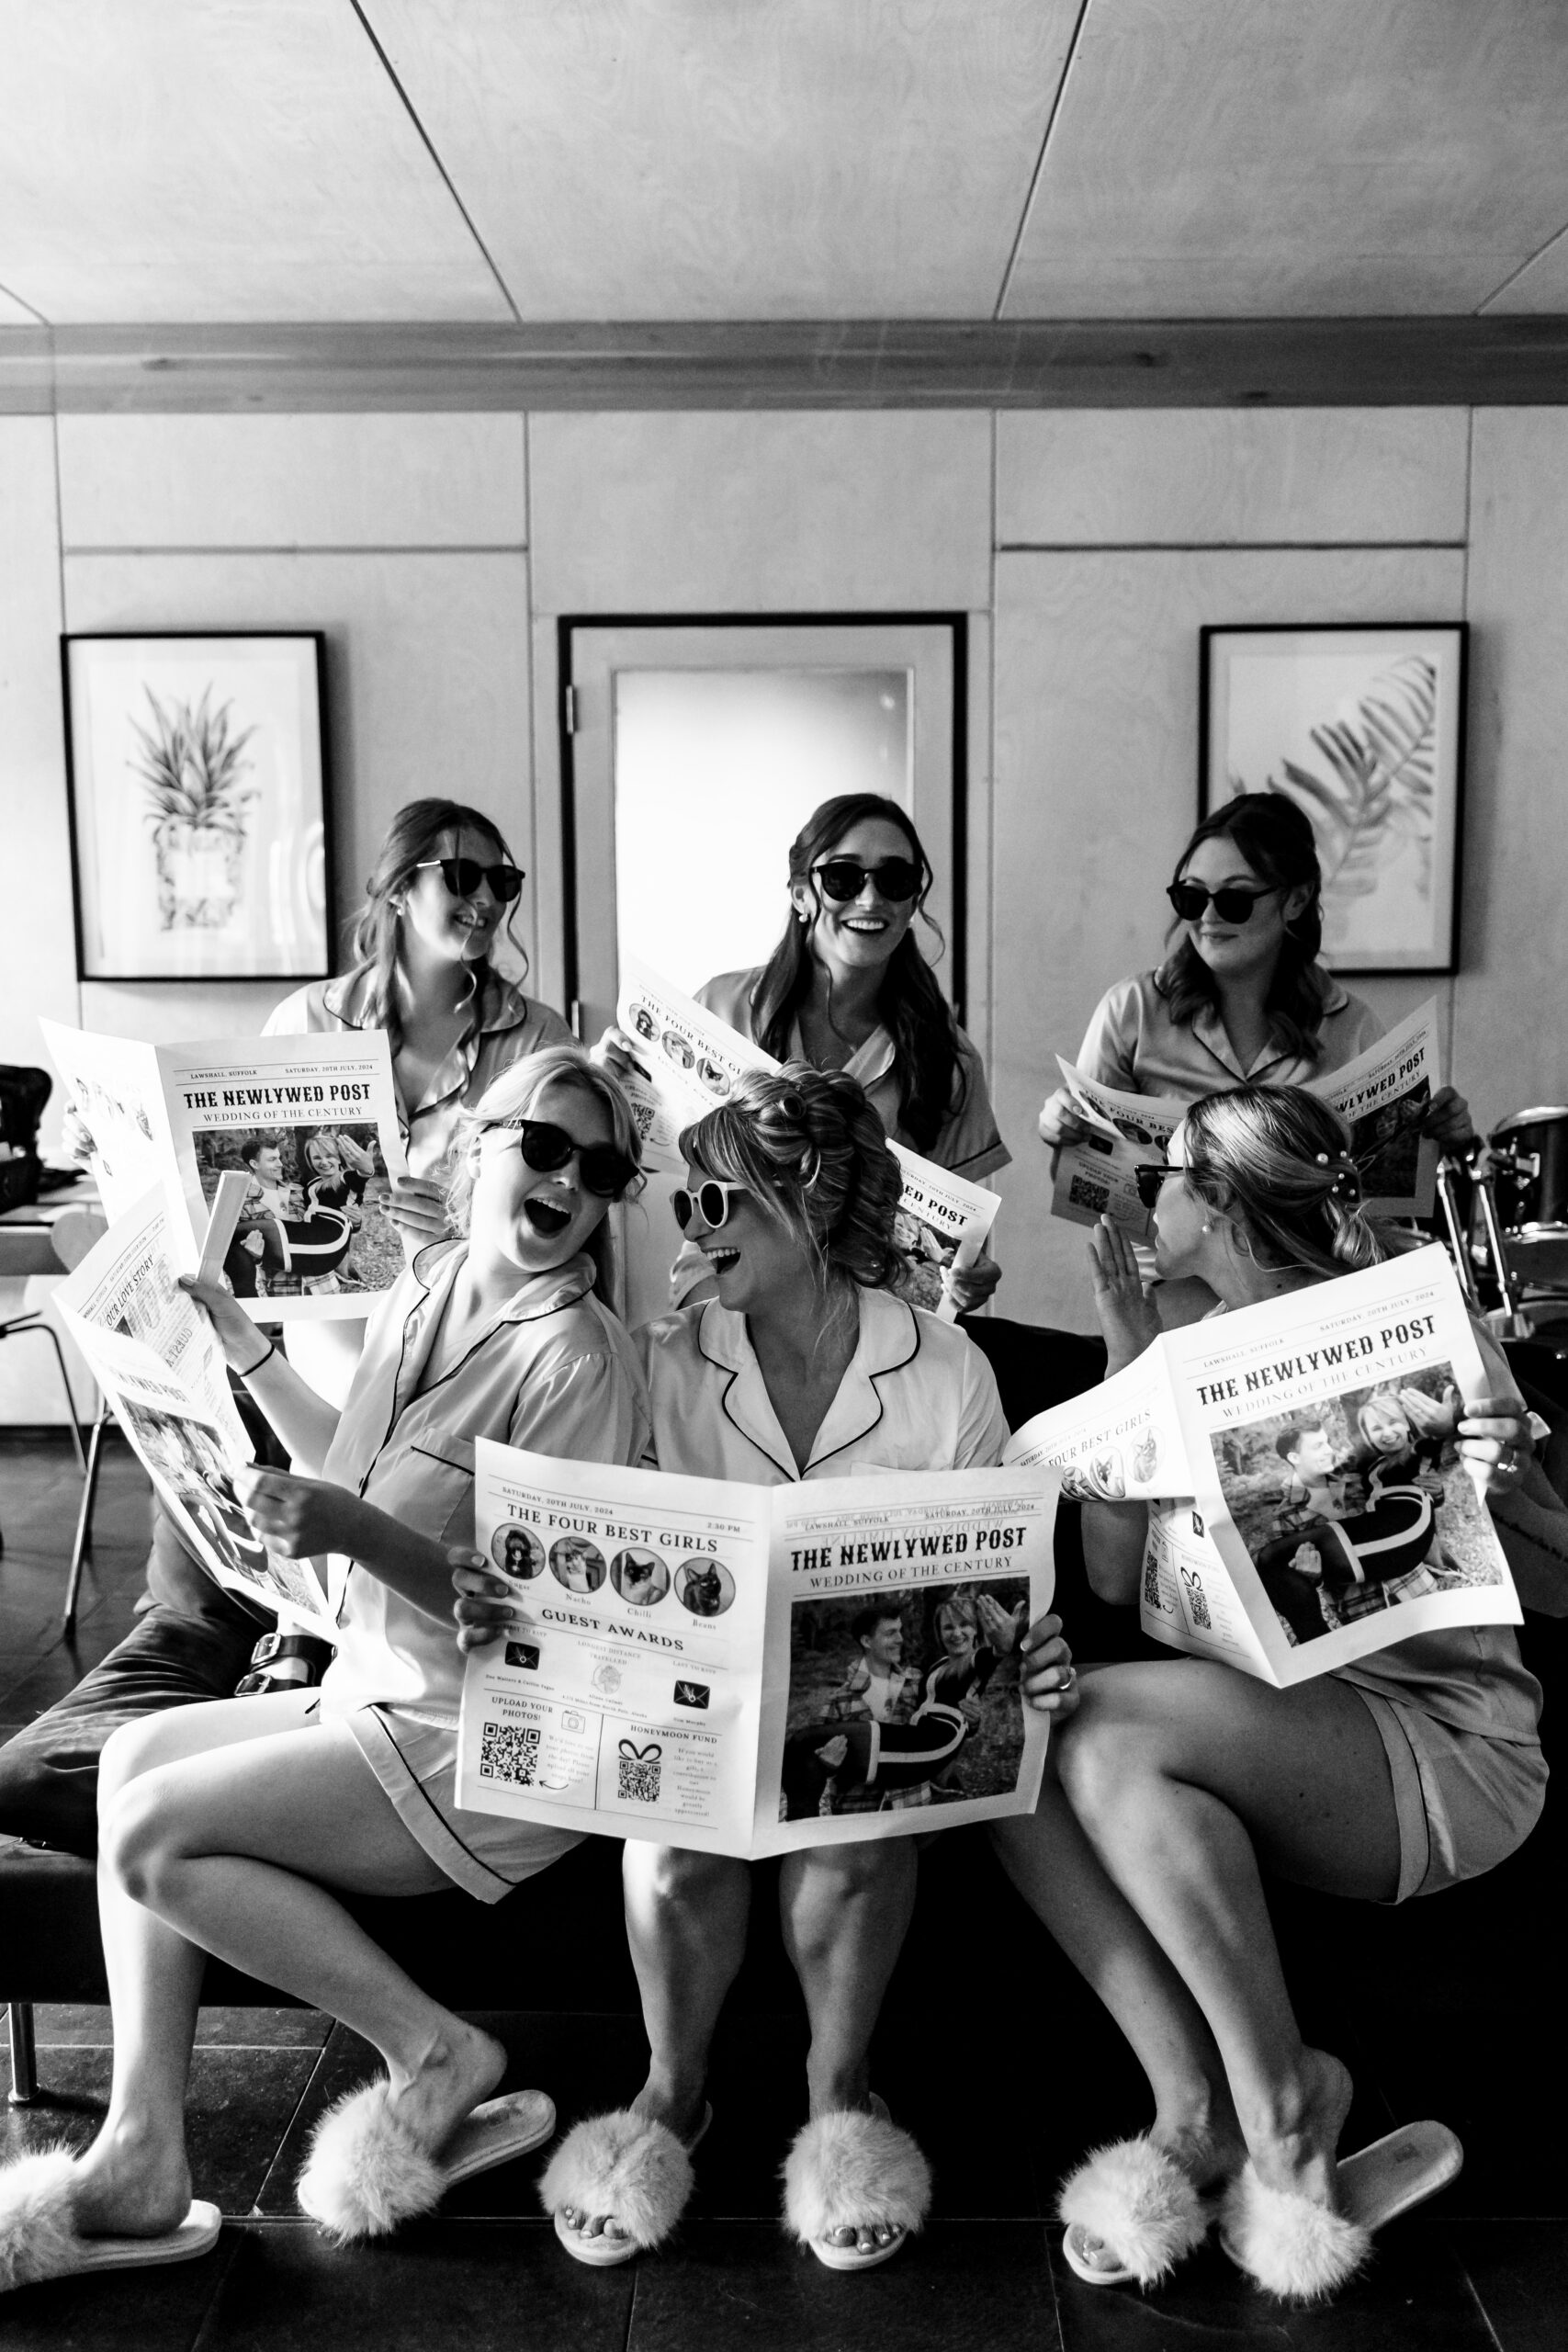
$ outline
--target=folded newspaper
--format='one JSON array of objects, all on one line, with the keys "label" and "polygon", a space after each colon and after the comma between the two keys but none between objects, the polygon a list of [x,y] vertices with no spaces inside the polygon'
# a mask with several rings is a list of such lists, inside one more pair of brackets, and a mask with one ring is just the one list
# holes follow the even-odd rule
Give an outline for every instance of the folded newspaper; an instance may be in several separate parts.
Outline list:
[{"label": "folded newspaper", "polygon": [[[725,1102],[744,1075],[780,1069],[774,1058],[629,956],[625,958],[616,1022],[639,1050],[627,1088],[643,1139],[644,1165],[666,1172],[683,1173],[685,1164],[677,1146],[681,1131]],[[906,1270],[897,1287],[911,1303],[953,1321],[958,1309],[942,1289],[944,1270],[968,1267],[981,1252],[999,1208],[999,1197],[893,1142],[902,1181],[894,1239]]]},{"label": "folded newspaper", "polygon": [[196,1557],[218,1583],[335,1638],[321,1590],[309,1564],[272,1552],[252,1529],[233,1484],[233,1473],[254,1457],[231,1395],[222,1352],[208,1318],[175,1282],[177,1272],[196,1270],[173,1223],[163,1187],[154,1184],[130,1210],[119,1216],[54,1294],[55,1303],[128,1438]]},{"label": "folded newspaper", "polygon": [[[1440,1079],[1436,999],[1430,999],[1354,1061],[1308,1082],[1307,1087],[1343,1116],[1350,1129],[1350,1152],[1360,1173],[1364,1205],[1371,1214],[1391,1217],[1427,1216],[1432,1213],[1439,1146],[1418,1130]],[[1137,1197],[1135,1171],[1140,1162],[1160,1161],[1189,1105],[1171,1098],[1143,1096],[1110,1088],[1058,1057],[1057,1063],[1086,1133],[1060,1149],[1055,1160],[1052,1214],[1090,1226],[1103,1215],[1141,1239],[1152,1236],[1153,1220]]]},{"label": "folded newspaper", "polygon": [[193,1266],[203,1247],[220,1177],[230,1170],[248,1178],[246,1195],[220,1271],[238,1299],[259,1321],[360,1318],[405,1268],[401,1240],[387,1212],[389,1177],[406,1170],[387,1038],[380,1030],[160,1046],[44,1023],[45,1044],[90,1135],[95,1171],[107,1213],[115,1217],[156,1182],[164,1185],[181,1261]]},{"label": "folded newspaper", "polygon": [[1097,1391],[1032,1419],[1009,1442],[1008,1463],[1057,1468],[1066,1495],[1151,1503],[1139,1602],[1145,1630],[1173,1648],[1219,1659],[1283,1688],[1437,1628],[1520,1623],[1519,1605],[1498,1539],[1473,1477],[1457,1453],[1457,1426],[1465,1408],[1494,1387],[1446,1252],[1434,1244],[1368,1270],[1163,1335],[1133,1364]]},{"label": "folded newspaper", "polygon": [[554,1460],[478,1440],[476,1443],[476,1541],[513,1592],[516,1616],[504,1639],[468,1656],[462,1702],[457,1798],[462,1807],[746,1857],[1025,1813],[1037,1800],[1048,1724],[1019,1695],[1020,1638],[1051,1601],[1055,1477],[1026,1469],[875,1476],[771,1487]]}]

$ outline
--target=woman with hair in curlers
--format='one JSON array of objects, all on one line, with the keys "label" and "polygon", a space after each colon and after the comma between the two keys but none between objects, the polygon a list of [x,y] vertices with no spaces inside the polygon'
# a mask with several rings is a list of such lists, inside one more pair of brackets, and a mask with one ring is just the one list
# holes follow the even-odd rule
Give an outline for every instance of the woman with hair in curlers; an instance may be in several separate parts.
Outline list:
[{"label": "woman with hair in curlers", "polygon": [[[961,1330],[909,1306],[886,1287],[897,1264],[891,1229],[900,1183],[877,1116],[854,1080],[795,1065],[751,1079],[682,1136],[688,1183],[673,1199],[677,1220],[714,1270],[717,1297],[658,1319],[641,1332],[653,1424],[650,1457],[667,1472],[760,1484],[996,1464],[1008,1433],[989,1364]],[[832,2267],[860,2268],[886,2259],[926,2216],[930,2172],[913,2139],[892,2123],[868,2079],[869,2041],[913,1908],[915,1841],[899,1836],[789,1853],[779,1874],[784,1943],[802,1984],[811,2031],[807,2073],[810,2115],[785,2164],[785,2215],[794,2233]],[[705,2128],[707,2057],[721,2007],[743,1958],[752,1873],[746,1861],[629,1840],[624,1864],[627,1924],[650,2048],[649,2074],[629,2109],[579,2124],[554,2156],[542,2186],[563,2245],[581,2261],[615,2264],[663,2241],[692,2189],[691,2150]],[[458,1572],[465,1640],[498,1638],[507,1607],[484,1574]],[[1070,1677],[1057,1620],[1043,1617],[1024,1639],[1037,1668]]]},{"label": "woman with hair in curlers", "polygon": [[[1540,1811],[1545,1774],[1536,1731],[1541,1696],[1506,1626],[1428,1631],[1286,1690],[1205,1658],[1086,1668],[1080,1709],[1053,1747],[1039,1812],[993,1830],[1010,1875],[1120,2023],[1147,2075],[1156,2112],[1147,2134],[1096,2151],[1062,2189],[1067,2261],[1090,2283],[1155,2282],[1203,2240],[1218,2204],[1224,2248],[1253,2279],[1283,2297],[1329,2294],[1365,2261],[1372,2230],[1452,2177],[1459,2144],[1438,2125],[1414,2125],[1338,2163],[1352,2083],[1339,2058],[1304,2044],[1286,1991],[1259,1871],[1322,1891],[1385,1904],[1432,1892],[1490,1869],[1522,1841]],[[1247,1087],[1197,1102],[1178,1134],[1156,1206],[1156,1272],[1207,1283],[1223,1314],[1378,1262],[1386,1246],[1363,1216],[1345,1126],[1319,1100],[1299,1090]],[[1454,1441],[1498,1492],[1520,1483],[1532,1437],[1510,1374],[1478,1327],[1493,1395],[1462,1410]],[[1159,1329],[1125,1237],[1103,1222],[1092,1239],[1096,1295],[1114,1374],[1134,1359]],[[1103,1600],[1135,1602],[1149,1507],[1085,1502],[1082,1538],[1090,1580]]]},{"label": "woman with hair in curlers", "polygon": [[[1317,960],[1322,937],[1321,874],[1311,821],[1293,801],[1279,792],[1239,794],[1204,817],[1181,852],[1168,890],[1177,943],[1158,967],[1122,980],[1105,993],[1090,1020],[1076,1061],[1086,1075],[1119,1091],[1187,1102],[1237,1085],[1298,1086],[1350,1063],[1381,1037],[1383,1026],[1371,1007],[1347,991]],[[1450,1148],[1472,1134],[1467,1105],[1452,1088],[1443,1088],[1428,1105],[1423,1128]],[[1041,1137],[1053,1149],[1084,1132],[1065,1085],[1049,1095],[1038,1118]]]},{"label": "woman with hair in curlers", "polygon": [[[1009,1163],[1010,1157],[998,1132],[980,1055],[953,1017],[918,940],[917,918],[941,940],[924,909],[933,874],[914,822],[897,802],[872,793],[835,796],[813,811],[789,849],[790,920],[766,965],[714,978],[697,991],[697,1001],[775,1058],[847,1073],[861,1083],[889,1137],[968,1181],[978,1182]],[[984,1257],[970,1268],[946,1271],[943,1286],[962,1310],[983,1304],[1000,1280],[1000,1268]],[[637,1057],[636,1042],[612,1029],[600,1043],[611,1063]],[[676,1296],[684,1296],[689,1276],[706,1277],[692,1250],[678,1261]]]},{"label": "woman with hair in curlers", "polygon": [[450,2184],[536,2147],[554,2131],[554,2106],[537,2090],[492,2098],[506,2064],[501,2043],[430,1999],[358,1925],[341,1897],[412,1895],[457,1885],[493,1902],[579,1842],[574,1833],[459,1809],[453,1794],[462,1662],[451,1620],[451,1546],[473,1544],[473,1440],[479,1435],[566,1458],[629,1464],[640,1457],[649,1430],[645,1383],[629,1339],[599,1297],[597,1248],[607,1206],[638,1181],[636,1123],[617,1083],[576,1049],[554,1046],[506,1070],[457,1125],[450,1213],[456,1235],[425,1250],[378,1306],[343,1412],[313,1392],[220,1287],[189,1281],[237,1371],[305,1476],[254,1469],[242,1480],[248,1518],[280,1553],[323,1555],[339,1648],[321,1685],[175,1708],[112,1735],[99,1778],[100,1916],[113,2006],[115,2068],[107,2117],[81,2158],[56,2148],[0,2171],[0,2285],[200,2255],[217,2237],[217,2212],[192,2200],[182,2109],[208,1952],[345,2022],[381,2052],[387,2075],[333,2108],[318,2127],[298,2191],[301,2206],[335,2242],[384,2233],[436,2204]]}]

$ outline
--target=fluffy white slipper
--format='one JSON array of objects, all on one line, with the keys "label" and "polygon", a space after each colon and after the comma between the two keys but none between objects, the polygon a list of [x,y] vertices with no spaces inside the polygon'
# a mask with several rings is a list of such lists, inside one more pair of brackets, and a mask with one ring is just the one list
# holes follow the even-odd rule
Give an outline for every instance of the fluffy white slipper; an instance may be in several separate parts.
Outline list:
[{"label": "fluffy white slipper", "polygon": [[156,2237],[80,2237],[75,2230],[71,2183],[76,2162],[69,2147],[62,2143],[22,2158],[0,2171],[0,2291],[33,2283],[99,2270],[149,2267],[196,2258],[210,2250],[220,2235],[220,2217],[215,2205],[195,2200],[177,2228]]},{"label": "fluffy white slipper", "polygon": [[1232,2184],[1224,2205],[1221,2241],[1229,2257],[1259,2285],[1282,2299],[1314,2301],[1334,2293],[1365,2264],[1376,2230],[1447,2186],[1462,2168],[1462,2149],[1456,2136],[1439,2122],[1423,2121],[1404,2127],[1338,2163],[1336,2175],[1340,2211],[1331,2211],[1298,2193],[1269,2188],[1260,2181],[1250,2161]]},{"label": "fluffy white slipper", "polygon": [[[574,2258],[592,2267],[615,2267],[660,2245],[674,2229],[691,2196],[694,2179],[689,2148],[667,2125],[628,2109],[582,2120],[569,2132],[548,2163],[539,2183],[541,2203],[553,2218],[558,2239]],[[565,2220],[566,2209],[614,2222],[617,2234],[586,2234]],[[707,2129],[712,2110],[707,2109],[689,2145],[694,2148]]]},{"label": "fluffy white slipper", "polygon": [[[1172,2158],[1144,2135],[1096,2149],[1064,2183],[1058,2197],[1058,2214],[1066,2225],[1063,2252],[1074,2273],[1091,2285],[1116,2285],[1134,2281],[1145,2288],[1159,2283],[1179,2260],[1196,2249],[1207,2233],[1210,2216],[1195,2186]],[[1098,2239],[1114,2261],[1097,2265],[1074,2239],[1077,2233]]]},{"label": "fluffy white slipper", "polygon": [[338,2245],[390,2233],[405,2221],[434,2210],[447,2188],[528,2152],[550,2137],[556,2124],[554,2105],[544,2093],[528,2089],[483,2103],[462,2120],[437,2154],[423,2146],[389,2108],[390,2086],[384,2078],[339,2100],[319,2122],[295,2192],[300,2208]]},{"label": "fluffy white slipper", "polygon": [[[880,2099],[874,2111],[841,2110],[811,2119],[797,2134],[783,2167],[785,2225],[828,2267],[846,2271],[873,2267],[892,2257],[908,2235],[921,2228],[931,2203],[931,2166],[912,2137],[891,2121]],[[833,2243],[830,2233],[839,2230],[886,2227],[895,2233],[886,2245],[867,2249]]]}]

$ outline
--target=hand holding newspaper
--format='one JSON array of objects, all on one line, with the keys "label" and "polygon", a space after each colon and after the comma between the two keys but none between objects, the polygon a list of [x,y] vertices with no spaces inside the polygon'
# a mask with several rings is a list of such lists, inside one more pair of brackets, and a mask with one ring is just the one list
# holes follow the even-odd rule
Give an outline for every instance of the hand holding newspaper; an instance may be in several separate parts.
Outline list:
[{"label": "hand holding newspaper", "polygon": [[[1354,1061],[1308,1082],[1307,1090],[1330,1104],[1351,1128],[1350,1154],[1360,1171],[1364,1207],[1375,1216],[1427,1216],[1432,1211],[1439,1146],[1420,1134],[1421,1122],[1440,1081],[1436,999],[1430,999]],[[1135,1169],[1140,1162],[1164,1160],[1169,1139],[1190,1106],[1177,1100],[1132,1094],[1105,1086],[1058,1057],[1058,1066],[1087,1133],[1076,1142],[1062,1146],[1055,1160],[1052,1214],[1089,1226],[1102,1215],[1143,1240],[1152,1236],[1152,1220],[1136,1195]]]},{"label": "hand holding newspaper", "polygon": [[92,1138],[93,1166],[108,1215],[117,1217],[157,1182],[165,1187],[173,1233],[183,1264],[203,1256],[219,1182],[226,1172],[246,1179],[236,1227],[225,1244],[220,1272],[252,1317],[266,1321],[360,1318],[405,1268],[401,1240],[388,1214],[389,1178],[407,1172],[387,1038],[382,1031],[203,1043],[163,1047],[44,1023],[45,1044]]},{"label": "hand holding newspaper", "polygon": [[515,1596],[515,1621],[503,1640],[468,1655],[462,1703],[457,1796],[460,1806],[746,1857],[1027,1812],[1037,1801],[1048,1723],[1019,1697],[1019,1639],[1051,1601],[1055,1477],[1032,1470],[901,1474],[768,1487],[557,1460],[476,1442],[476,1542]]},{"label": "hand holding newspaper", "polygon": [[[626,1084],[643,1141],[646,1167],[682,1174],[685,1164],[677,1146],[681,1131],[726,1101],[739,1080],[752,1071],[776,1072],[782,1067],[774,1058],[628,956],[625,958],[616,1022],[637,1048],[633,1075]],[[959,1309],[942,1286],[943,1272],[971,1266],[984,1247],[1000,1204],[998,1196],[962,1179],[897,1143],[891,1145],[903,1179],[894,1238],[907,1271],[897,1288],[911,1302],[951,1322]]]},{"label": "hand holding newspaper", "polygon": [[334,1637],[322,1592],[310,1564],[275,1554],[254,1532],[236,1491],[232,1475],[254,1457],[231,1395],[222,1352],[208,1317],[176,1282],[182,1251],[163,1189],[154,1183],[130,1211],[118,1218],[54,1295],[63,1318],[190,1550],[219,1585],[300,1620],[313,1631]]},{"label": "hand holding newspaper", "polygon": [[1137,1362],[1095,1392],[1035,1418],[1010,1440],[1006,1460],[1059,1468],[1065,1495],[1151,1503],[1140,1598],[1143,1626],[1154,1638],[1286,1687],[1438,1627],[1520,1623],[1520,1611],[1502,1549],[1471,1472],[1456,1450],[1463,1409],[1492,1386],[1448,1256],[1436,1244],[1355,1273],[1161,1336]]}]

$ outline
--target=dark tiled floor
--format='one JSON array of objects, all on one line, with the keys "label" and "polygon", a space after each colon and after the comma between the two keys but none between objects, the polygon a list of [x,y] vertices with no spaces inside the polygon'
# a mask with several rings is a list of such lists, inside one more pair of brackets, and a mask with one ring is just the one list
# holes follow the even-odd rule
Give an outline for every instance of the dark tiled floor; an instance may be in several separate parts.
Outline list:
[{"label": "dark tiled floor", "polygon": [[[1397,2117],[1439,2113],[1465,2140],[1466,2173],[1441,2199],[1382,2234],[1371,2272],[1325,2312],[1282,2312],[1248,2290],[1215,2249],[1199,2256],[1157,2296],[1087,2289],[1066,2267],[1048,2215],[1055,2181],[1093,2135],[1110,2138],[1145,2120],[1139,2075],[1089,1996],[1023,1923],[995,1980],[992,1951],[964,1947],[964,1851],[946,1839],[925,1858],[922,1913],[879,2032],[878,2076],[936,2163],[939,2201],[931,2229],[891,2265],[856,2279],[833,2276],[787,2245],[776,2222],[776,2168],[802,2112],[802,2024],[765,1965],[721,2033],[711,2080],[716,2120],[698,2158],[698,2194],[676,2242],[659,2260],[593,2273],[564,2257],[534,2199],[537,2157],[480,2177],[455,2194],[441,2216],[381,2246],[333,2253],[295,2214],[292,2188],[306,2136],[325,2104],[373,2070],[367,2046],[310,2012],[271,2009],[207,2010],[191,2077],[191,2143],[197,2184],[229,2217],[217,2252],[192,2265],[26,2290],[0,2305],[0,2342],[21,2352],[273,2352],[451,2345],[474,2352],[1559,2352],[1568,2341],[1568,2151],[1550,2129],[1568,2089],[1555,1994],[1565,1962],[1560,1840],[1551,1819],[1535,1841],[1490,1882],[1394,1914],[1280,1895],[1281,1933],[1303,2022],[1350,2063],[1359,2086],[1348,2138],[1375,2138]],[[58,1613],[77,1486],[64,1446],[0,1437],[0,1724],[18,1725],[69,1688],[126,1627],[146,1548],[146,1493],[123,1448],[111,1445],[77,1644],[59,1642]],[[621,2099],[637,2081],[644,2045],[629,2014],[536,2010],[486,2016],[510,2051],[509,2083],[540,2082],[560,2099],[564,2120]],[[79,2006],[39,2010],[40,2103],[0,2112],[0,2152],[90,2133],[108,2084],[108,2013]]]}]

